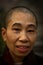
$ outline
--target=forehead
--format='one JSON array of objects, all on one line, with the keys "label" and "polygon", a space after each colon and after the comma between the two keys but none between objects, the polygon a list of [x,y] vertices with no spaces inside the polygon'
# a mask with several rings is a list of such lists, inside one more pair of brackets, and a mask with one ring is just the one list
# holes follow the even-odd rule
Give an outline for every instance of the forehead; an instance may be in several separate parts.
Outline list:
[{"label": "forehead", "polygon": [[[33,13],[34,12],[29,9],[22,7],[17,7],[19,8],[14,8],[8,11],[6,17],[6,19],[8,19],[12,17],[14,13],[15,16],[15,13],[21,12],[26,14],[30,14],[36,18],[35,14]],[[16,15],[17,15],[17,14],[16,13]]]},{"label": "forehead", "polygon": [[30,24],[36,24],[36,19],[33,13],[27,9],[25,8],[17,8],[17,9],[10,11],[7,16],[7,22],[9,22],[10,23],[11,21],[11,24],[16,22],[17,23],[22,23],[26,24],[30,23],[28,24],[32,23]]}]

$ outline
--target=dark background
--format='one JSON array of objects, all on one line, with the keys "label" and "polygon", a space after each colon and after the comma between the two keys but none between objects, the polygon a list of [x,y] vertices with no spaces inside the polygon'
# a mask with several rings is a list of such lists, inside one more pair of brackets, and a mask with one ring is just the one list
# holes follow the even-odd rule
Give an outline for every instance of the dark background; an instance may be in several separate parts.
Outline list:
[{"label": "dark background", "polygon": [[[29,2],[34,6],[35,6],[37,10],[38,10],[40,15],[40,19],[41,19],[39,23],[38,34],[37,40],[34,46],[34,49],[33,49],[35,53],[36,54],[42,57],[43,57],[43,0],[24,0],[25,1]],[[4,15],[4,13],[8,11],[10,8],[14,6],[21,1],[23,1],[21,0],[0,0],[0,31],[1,29],[1,25],[2,19]],[[5,46],[1,36],[0,34],[0,58],[2,56]],[[1,30],[0,33],[1,35]]]}]

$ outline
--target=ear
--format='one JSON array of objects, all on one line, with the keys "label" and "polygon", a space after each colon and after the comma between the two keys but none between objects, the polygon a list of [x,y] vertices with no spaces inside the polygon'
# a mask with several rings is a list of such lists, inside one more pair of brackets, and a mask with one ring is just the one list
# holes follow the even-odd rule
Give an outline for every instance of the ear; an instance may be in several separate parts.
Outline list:
[{"label": "ear", "polygon": [[2,30],[2,37],[5,42],[6,40],[6,29],[4,27],[0,30]]}]

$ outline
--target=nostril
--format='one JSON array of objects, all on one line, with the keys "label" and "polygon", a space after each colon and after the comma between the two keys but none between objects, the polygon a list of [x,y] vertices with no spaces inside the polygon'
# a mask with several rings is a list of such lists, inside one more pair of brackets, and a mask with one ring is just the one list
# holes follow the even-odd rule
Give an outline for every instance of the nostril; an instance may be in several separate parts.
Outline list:
[{"label": "nostril", "polygon": [[26,40],[20,40],[20,42],[25,43],[29,42]]}]

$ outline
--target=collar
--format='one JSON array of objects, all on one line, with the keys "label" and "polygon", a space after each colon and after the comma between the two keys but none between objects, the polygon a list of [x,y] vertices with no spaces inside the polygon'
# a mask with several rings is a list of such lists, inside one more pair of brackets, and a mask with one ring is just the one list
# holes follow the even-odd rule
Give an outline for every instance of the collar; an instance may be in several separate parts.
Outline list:
[{"label": "collar", "polygon": [[5,51],[3,55],[3,60],[10,65],[14,65],[14,64],[11,54],[10,54],[8,49],[6,50]]},{"label": "collar", "polygon": [[[14,62],[10,53],[7,47],[7,50],[5,50],[3,57],[4,62],[8,63],[10,65],[14,65]],[[32,51],[29,55],[24,58],[23,63],[24,61],[23,65],[28,64],[26,63],[30,64],[33,64],[36,60],[35,59],[35,55],[34,57],[33,53]]]}]

